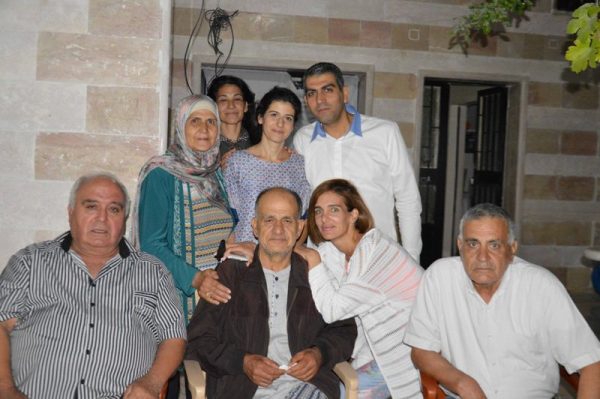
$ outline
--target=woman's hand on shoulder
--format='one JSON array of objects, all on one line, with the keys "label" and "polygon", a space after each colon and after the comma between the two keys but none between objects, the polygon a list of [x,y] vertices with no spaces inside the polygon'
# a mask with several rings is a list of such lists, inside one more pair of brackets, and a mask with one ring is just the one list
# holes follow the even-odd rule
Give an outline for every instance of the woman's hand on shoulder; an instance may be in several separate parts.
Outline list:
[{"label": "woman's hand on shoulder", "polygon": [[235,259],[246,259],[246,265],[248,266],[252,263],[255,249],[256,249],[256,244],[253,242],[247,241],[245,242],[228,242],[226,248],[223,258],[220,261],[230,258]]},{"label": "woman's hand on shoulder", "polygon": [[192,282],[192,286],[198,291],[198,294],[201,298],[214,305],[228,302],[231,298],[231,291],[225,286],[218,281],[219,277],[217,272],[211,269],[197,272]]},{"label": "woman's hand on shoulder", "polygon": [[295,252],[301,256],[307,261],[309,269],[313,268],[321,263],[320,253],[314,249],[308,247],[304,245],[297,245],[295,248]]}]

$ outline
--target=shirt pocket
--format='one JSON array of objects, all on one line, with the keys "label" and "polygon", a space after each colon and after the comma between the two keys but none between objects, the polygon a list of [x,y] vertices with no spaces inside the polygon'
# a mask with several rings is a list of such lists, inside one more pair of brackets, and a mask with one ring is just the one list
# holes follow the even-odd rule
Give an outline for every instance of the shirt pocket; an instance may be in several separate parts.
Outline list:
[{"label": "shirt pocket", "polygon": [[507,370],[537,371],[542,370],[546,367],[546,355],[540,343],[542,339],[538,336],[519,333],[509,333],[504,338],[506,343],[505,352],[500,356],[506,362]]},{"label": "shirt pocket", "polygon": [[151,331],[154,336],[158,337],[157,330],[156,332],[155,315],[158,304],[158,296],[156,293],[137,291],[135,291],[133,296],[134,310],[134,321],[142,330]]}]

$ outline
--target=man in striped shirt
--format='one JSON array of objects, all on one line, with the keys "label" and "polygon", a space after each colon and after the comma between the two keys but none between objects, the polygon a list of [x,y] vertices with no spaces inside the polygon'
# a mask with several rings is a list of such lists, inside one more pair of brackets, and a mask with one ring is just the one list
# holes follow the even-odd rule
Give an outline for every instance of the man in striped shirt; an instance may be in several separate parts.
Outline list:
[{"label": "man in striped shirt", "polygon": [[0,277],[0,398],[7,398],[129,398],[157,398],[161,387],[182,360],[185,346],[185,329],[179,301],[171,277],[166,269],[156,258],[135,250],[123,237],[130,203],[126,188],[111,174],[94,174],[79,178],[71,191],[68,208],[70,231],[53,240],[28,246],[13,256]]}]

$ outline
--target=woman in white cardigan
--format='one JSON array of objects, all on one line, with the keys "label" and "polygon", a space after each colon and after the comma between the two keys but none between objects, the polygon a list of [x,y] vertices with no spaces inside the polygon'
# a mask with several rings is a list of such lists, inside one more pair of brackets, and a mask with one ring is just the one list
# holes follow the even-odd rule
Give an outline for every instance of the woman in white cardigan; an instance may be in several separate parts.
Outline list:
[{"label": "woman in white cardigan", "polygon": [[372,399],[387,398],[422,398],[419,374],[412,363],[409,348],[402,342],[413,301],[419,285],[423,270],[399,244],[375,228],[371,214],[354,186],[344,179],[333,179],[322,183],[313,191],[308,212],[308,230],[312,242],[318,245],[318,252],[306,248],[300,251],[309,263],[309,279],[315,303],[327,323],[354,317],[358,327],[358,335],[353,354],[353,365],[359,375],[359,397]]}]

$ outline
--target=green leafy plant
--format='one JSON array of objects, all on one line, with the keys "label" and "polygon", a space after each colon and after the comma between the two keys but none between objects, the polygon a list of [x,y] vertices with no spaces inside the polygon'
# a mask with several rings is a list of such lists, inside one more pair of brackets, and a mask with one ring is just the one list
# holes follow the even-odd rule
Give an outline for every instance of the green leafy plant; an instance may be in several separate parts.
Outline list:
[{"label": "green leafy plant", "polygon": [[[525,13],[534,6],[536,0],[486,0],[480,3],[470,5],[468,14],[460,18],[453,29],[450,41],[450,48],[458,44],[466,54],[469,46],[476,41],[485,43],[488,37],[495,35],[502,36],[508,26],[519,23],[522,19],[526,19]],[[573,44],[568,49],[564,58],[570,62],[570,69],[577,73],[584,71],[588,68],[596,68],[600,61],[600,6],[596,0],[596,3],[585,3],[573,12],[573,17],[568,24],[566,32],[574,36]]]},{"label": "green leafy plant", "polygon": [[571,62],[571,70],[578,73],[587,69],[588,67],[595,68],[600,60],[600,22],[598,18],[600,12],[600,8],[599,4],[587,3],[581,6],[572,13],[573,17],[567,25],[567,34],[576,35],[573,45],[569,46],[564,58]]},{"label": "green leafy plant", "polygon": [[525,12],[531,9],[536,1],[533,0],[486,0],[485,2],[470,5],[468,14],[460,18],[453,29],[450,44],[451,47],[459,45],[466,54],[469,45],[475,40],[485,42],[486,38],[493,35],[500,35],[505,32],[506,25],[512,25],[514,22],[519,23],[525,16]]}]

